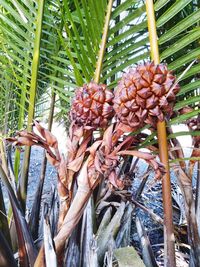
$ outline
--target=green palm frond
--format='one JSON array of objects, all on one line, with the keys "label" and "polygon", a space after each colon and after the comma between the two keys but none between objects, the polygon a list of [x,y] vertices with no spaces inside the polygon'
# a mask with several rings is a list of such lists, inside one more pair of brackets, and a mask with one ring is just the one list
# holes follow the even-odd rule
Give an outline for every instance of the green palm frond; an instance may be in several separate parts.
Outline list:
[{"label": "green palm frond", "polygon": [[[194,60],[197,60],[190,69],[180,80],[181,89],[178,95],[177,103],[175,107],[177,111],[187,105],[194,107],[196,109],[195,116],[198,112],[198,103],[200,98],[199,93],[199,85],[198,74],[200,67],[198,59],[200,55],[199,41],[200,37],[200,29],[199,25],[200,19],[200,9],[198,8],[197,1],[164,1],[158,0],[155,5],[155,9],[157,12],[157,26],[161,56],[161,61],[168,63],[170,69],[174,71],[179,78],[189,64]],[[171,123],[176,122],[180,123],[185,120],[184,116],[180,116],[179,118],[173,119]],[[193,117],[195,113],[191,112],[190,117],[187,113],[187,118]]]},{"label": "green palm frond", "polygon": [[[101,81],[108,84],[109,88],[113,89],[124,71],[131,66],[139,62],[149,60],[149,41],[148,37],[145,6],[143,1],[127,0],[123,1],[114,1],[106,50],[103,66]],[[195,1],[166,1],[158,0],[155,4],[155,8],[157,20],[157,27],[159,43],[159,47],[161,56],[161,61],[167,63],[170,69],[179,77],[193,60],[197,60],[200,54],[199,42],[200,32],[199,27],[200,15],[200,11]],[[94,12],[89,0],[86,7],[85,0],[78,4],[77,1],[72,1],[70,7],[66,4],[62,6],[65,18],[64,33],[61,37],[61,41],[66,49],[66,55],[70,54],[69,60],[74,71],[77,85],[90,80],[93,78],[93,72],[97,55],[97,44],[102,32],[100,20],[105,18]],[[195,113],[190,113],[191,117],[198,113],[197,106],[199,99],[199,89],[198,72],[200,68],[199,62],[197,61],[180,79],[181,90],[178,96],[178,102],[174,110],[179,110],[186,105],[192,105],[195,109]],[[172,120],[171,124],[175,122],[180,123],[184,121],[184,115]],[[107,1],[95,1],[105,7]],[[105,17],[105,9],[103,13]]]},{"label": "green palm frond", "polygon": [[98,1],[89,1],[83,0],[79,2],[75,0],[76,1],[64,1],[64,3],[60,3],[60,8],[64,25],[63,26],[63,30],[60,34],[60,40],[64,49],[64,53],[70,61],[70,65],[72,66],[75,77],[76,83],[77,85],[81,85],[85,82],[89,82],[94,76],[95,66],[97,59],[103,28],[104,19],[106,14],[106,2],[108,2],[104,0]]},{"label": "green palm frond", "polygon": [[[199,69],[199,64],[198,60],[200,53],[199,45],[200,31],[199,25],[200,19],[200,10],[198,6],[197,1],[185,1],[170,1],[170,3],[166,3],[169,1],[157,1],[155,5],[155,10],[159,12],[157,12],[157,28],[159,41],[159,45],[161,54],[161,60],[169,64],[169,68],[176,72],[177,76],[181,75],[188,65],[194,60],[196,60],[196,64],[181,78],[182,82],[180,84],[184,86],[197,77]],[[190,87],[192,91],[195,89],[194,85]],[[184,94],[182,88],[180,94]],[[196,84],[196,88],[198,89],[198,84]],[[189,91],[189,88],[186,90]]]},{"label": "green palm frond", "polygon": [[[34,7],[34,3],[25,6],[19,1],[0,1],[1,8],[0,19],[0,43],[1,41],[0,49],[4,61],[1,61],[0,75],[2,77],[0,81],[2,88],[5,80],[9,81],[4,93],[9,92],[10,97],[6,99],[6,105],[10,106],[9,111],[4,110],[10,113],[4,115],[9,116],[9,121],[12,125],[12,129],[21,128],[23,127],[25,113],[28,106],[31,74],[31,66],[33,50],[34,34],[35,27],[34,21],[36,18],[36,8]],[[1,121],[1,125],[3,125],[5,121]]]},{"label": "green palm frond", "polygon": [[[88,0],[52,1],[46,0],[41,45],[41,55],[38,82],[36,112],[39,117],[43,107],[48,108],[44,100],[46,96],[51,97],[52,89],[56,94],[56,105],[61,112],[59,116],[67,117],[67,112],[74,88],[93,79],[101,40],[108,1],[104,0],[94,1]],[[160,54],[162,62],[166,62],[170,68],[179,77],[191,62],[197,60],[180,80],[181,89],[175,109],[177,111],[186,105],[193,106],[196,110],[186,117],[192,117],[198,115],[199,87],[198,73],[200,69],[198,58],[200,54],[199,42],[200,32],[199,28],[200,14],[197,1],[184,0],[176,1],[170,1],[156,0],[155,5]],[[37,10],[37,1],[0,0],[1,9],[0,18],[1,22],[0,29],[0,52],[1,64],[0,68],[1,82],[1,87],[5,88],[1,93],[2,99],[7,97],[4,93],[8,91],[14,101],[10,99],[13,110],[8,115],[10,119],[19,116],[19,108],[23,106],[20,117],[25,117],[28,101],[31,73],[31,67]],[[101,82],[108,84],[109,88],[113,89],[124,71],[139,62],[149,60],[149,42],[144,1],[128,0],[114,0],[108,36],[101,77]],[[185,116],[171,119],[170,124],[184,122]],[[0,114],[5,113],[6,105],[2,105]]]}]

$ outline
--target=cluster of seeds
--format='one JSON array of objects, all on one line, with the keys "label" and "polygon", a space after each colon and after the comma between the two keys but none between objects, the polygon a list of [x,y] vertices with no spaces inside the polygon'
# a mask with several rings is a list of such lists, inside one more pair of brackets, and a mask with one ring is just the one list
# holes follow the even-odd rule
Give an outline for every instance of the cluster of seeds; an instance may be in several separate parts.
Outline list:
[{"label": "cluster of seeds", "polygon": [[124,74],[116,89],[113,93],[107,89],[105,85],[92,82],[77,89],[75,97],[72,104],[71,113],[71,119],[80,125],[89,126],[96,128],[101,127],[106,127],[115,113],[119,121],[129,126],[135,130],[144,126],[145,123],[150,124],[155,127],[158,121],[162,121],[172,115],[176,96],[179,90],[179,85],[175,83],[175,77],[167,68],[165,64],[146,63],[142,65],[138,65],[135,69],[130,69],[128,73]]},{"label": "cluster of seeds", "polygon": [[113,100],[114,96],[112,92],[108,90],[104,84],[97,84],[91,81],[88,85],[86,84],[76,90],[75,97],[72,104],[71,111],[71,120],[75,121],[79,125],[90,126],[95,128],[102,127],[106,127],[109,121],[114,114],[113,105]]}]

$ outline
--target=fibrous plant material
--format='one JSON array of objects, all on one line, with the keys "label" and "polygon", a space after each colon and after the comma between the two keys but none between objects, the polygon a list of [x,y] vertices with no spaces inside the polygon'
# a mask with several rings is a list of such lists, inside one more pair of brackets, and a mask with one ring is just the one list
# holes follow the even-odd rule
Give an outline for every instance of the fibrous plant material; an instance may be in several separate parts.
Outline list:
[{"label": "fibrous plant material", "polygon": [[10,266],[17,267],[17,264],[14,258],[12,250],[11,251],[10,247],[1,230],[0,231],[0,258],[1,266],[3,267]]},{"label": "fibrous plant material", "polygon": [[172,115],[173,111],[173,107],[175,102],[175,96],[179,90],[179,85],[175,83],[175,76],[173,76],[172,72],[168,70],[166,64],[155,64],[152,62],[150,63],[142,64],[133,69],[130,69],[128,73],[124,74],[122,78],[119,82],[118,86],[115,92],[114,104],[114,108],[117,116],[121,122],[132,127],[132,128],[137,129],[144,126],[145,123],[150,124],[155,127],[158,121],[162,121],[166,118],[168,118]]},{"label": "fibrous plant material", "polygon": [[[180,161],[174,165],[174,173],[176,174],[182,193],[184,201],[184,209],[187,221],[188,229],[188,239],[190,247],[190,266],[200,266],[200,248],[199,213],[199,209],[197,209],[197,205],[195,208],[195,200],[196,204],[199,200],[198,194],[196,198],[194,198],[193,189],[193,183],[194,167],[197,162],[200,155],[199,144],[200,146],[200,139],[199,135],[194,134],[199,131],[200,127],[200,118],[199,114],[196,118],[188,119],[185,122],[188,127],[189,131],[191,131],[194,135],[192,138],[193,144],[193,148],[191,152],[191,158],[187,165],[183,168]],[[178,111],[181,115],[188,114],[195,111],[194,109],[186,105],[185,107]],[[174,146],[177,145],[177,140],[176,143],[172,142]],[[178,148],[182,150],[183,149],[180,145]],[[172,128],[170,133],[173,133]],[[182,157],[178,156],[179,160]],[[197,193],[198,191],[198,185],[197,187]]]},{"label": "fibrous plant material", "polygon": [[[56,139],[49,131],[45,129],[36,121],[33,123],[39,134],[39,135],[34,132],[20,131],[15,138],[6,139],[19,146],[25,145],[30,146],[35,145],[43,147],[46,151],[48,161],[58,169],[58,191],[60,198],[60,210],[58,226],[58,232],[54,239],[56,251],[60,259],[61,253],[66,241],[79,221],[83,213],[86,204],[96,186],[103,180],[107,180],[110,186],[120,189],[124,188],[124,182],[119,172],[120,166],[126,156],[130,156],[140,158],[146,161],[154,170],[156,179],[161,178],[165,172],[164,166],[156,161],[156,157],[154,155],[135,150],[136,146],[141,142],[140,136],[128,135],[134,130],[149,121],[154,127],[158,120],[163,120],[166,113],[171,114],[175,95],[178,91],[179,87],[178,85],[173,86],[175,78],[167,69],[165,65],[150,63],[146,63],[145,65],[141,65],[124,76],[120,82],[118,87],[114,94],[106,88],[106,85],[91,82],[77,89],[72,104],[70,116],[71,120],[67,142],[68,152],[66,156],[61,155],[58,149],[58,143]],[[41,266],[44,256],[42,248],[34,266]],[[92,131],[101,128],[105,128],[103,134],[96,138]],[[130,88],[126,83],[127,89],[122,86],[128,78],[129,76],[129,82]],[[161,87],[162,95],[159,95],[155,84]],[[138,118],[138,124],[134,122],[133,114],[137,114]],[[142,106],[142,102],[138,101],[139,97],[144,100],[145,106]],[[124,95],[133,97],[127,100]],[[112,120],[114,116],[115,111],[117,120]],[[74,187],[76,181],[77,189],[75,193]],[[134,110],[134,104],[137,104],[137,110]],[[131,106],[127,110],[127,103]],[[149,87],[145,87],[147,82]],[[167,100],[168,105],[164,104]],[[145,112],[144,116],[140,115]]]},{"label": "fibrous plant material", "polygon": [[[40,135],[33,132],[20,131],[15,138],[8,138],[8,140],[19,146],[24,145],[30,146],[35,145],[45,148],[47,153],[47,159],[58,169],[58,191],[62,202],[64,200],[60,213],[58,229],[59,229],[57,236],[54,238],[55,246],[58,255],[60,256],[66,241],[79,221],[83,213],[85,206],[93,191],[100,181],[104,179],[108,180],[113,187],[123,188],[123,181],[118,174],[118,169],[122,161],[124,156],[128,155],[137,157],[144,160],[153,167],[157,179],[161,177],[165,171],[163,166],[155,160],[156,156],[135,150],[133,150],[140,140],[136,137],[131,135],[127,137],[127,133],[131,133],[131,128],[126,126],[119,122],[114,122],[110,124],[106,129],[104,133],[101,137],[97,138],[93,136],[93,130],[101,126],[101,121],[98,122],[99,126],[93,124],[93,120],[77,122],[76,115],[71,123],[69,131],[69,137],[67,141],[68,153],[66,157],[61,156],[58,150],[58,143],[54,136],[48,131],[43,128],[36,120],[34,124]],[[42,249],[34,266],[42,266],[43,256],[43,251]],[[75,194],[72,186],[75,180],[78,187]],[[93,137],[94,140],[90,147],[89,144]],[[88,93],[87,98],[91,97]],[[74,199],[71,198],[74,193]],[[96,87],[98,92],[98,85]],[[93,95],[95,94],[93,90]]]},{"label": "fibrous plant material", "polygon": [[[72,197],[72,191],[73,177],[74,173],[78,172],[81,167],[88,144],[91,139],[91,130],[83,130],[83,127],[80,127],[72,123],[69,130],[69,136],[67,141],[68,153],[67,159],[59,152],[58,147],[58,142],[55,136],[52,135],[48,130],[44,128],[36,121],[34,121],[34,131],[30,132],[23,130],[17,133],[16,137],[7,138],[7,141],[13,142],[14,145],[19,146],[30,146],[34,145],[39,146],[45,149],[46,153],[47,160],[57,169],[58,173],[58,181],[57,185],[58,191],[60,198],[60,209],[58,229],[61,225],[69,207]],[[35,131],[37,129],[37,134]],[[80,142],[81,138],[83,140]]]},{"label": "fibrous plant material", "polygon": [[[192,136],[193,149],[190,157],[195,159],[191,159],[189,163],[189,177],[192,179],[193,174],[194,170],[195,163],[198,162],[198,157],[200,157],[200,137],[199,135],[196,135]],[[195,131],[199,131],[200,129],[200,115],[198,114],[199,115],[195,118],[188,119],[186,122],[187,128],[188,126],[189,131],[194,133]],[[186,114],[194,111],[194,109],[190,107],[187,106],[180,110],[180,114]]]},{"label": "fibrous plant material", "polygon": [[153,267],[158,267],[158,266],[155,259],[153,252],[148,235],[147,234],[143,224],[138,216],[136,218],[136,225],[137,231],[139,238],[141,248],[143,259],[144,262],[146,266]]},{"label": "fibrous plant material", "polygon": [[107,126],[109,120],[113,117],[113,112],[112,101],[114,97],[113,93],[107,89],[105,84],[98,84],[94,82],[90,82],[89,84],[85,84],[81,87],[76,90],[76,94],[74,99],[72,103],[71,112],[71,120],[75,122],[78,126],[89,126],[94,128],[103,127]]},{"label": "fibrous plant material", "polygon": [[[26,220],[24,216],[20,205],[13,189],[9,179],[2,167],[0,164],[0,176],[8,192],[9,198],[12,208],[14,221],[15,223],[18,242],[19,262],[20,266],[33,266],[34,263],[36,258],[36,248],[31,235],[30,234]],[[0,264],[2,267],[1,263],[2,263],[0,260]]]}]

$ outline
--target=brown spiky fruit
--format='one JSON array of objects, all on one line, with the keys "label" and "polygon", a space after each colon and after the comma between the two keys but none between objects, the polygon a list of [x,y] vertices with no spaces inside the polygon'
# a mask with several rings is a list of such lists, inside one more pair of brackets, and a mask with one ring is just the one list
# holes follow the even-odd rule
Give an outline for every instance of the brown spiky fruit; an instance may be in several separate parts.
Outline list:
[{"label": "brown spiky fruit", "polygon": [[130,69],[128,73],[124,74],[122,78],[119,82],[117,89],[115,91],[114,105],[114,109],[119,120],[123,123],[130,126],[135,129],[137,129],[144,126],[144,123],[150,124],[155,127],[158,121],[163,121],[166,117],[169,118],[173,112],[173,108],[175,100],[175,96],[179,90],[179,85],[175,83],[175,76],[173,76],[172,72],[167,69],[166,65],[162,64],[157,65],[152,62],[139,65],[135,69]]},{"label": "brown spiky fruit", "polygon": [[76,90],[74,99],[72,103],[70,115],[72,121],[75,121],[76,124],[80,126],[89,126],[94,128],[105,127],[107,126],[109,121],[112,117],[114,112],[113,107],[113,100],[114,96],[112,92],[108,90],[104,84],[96,84],[95,82],[91,82],[88,84],[86,84]]}]

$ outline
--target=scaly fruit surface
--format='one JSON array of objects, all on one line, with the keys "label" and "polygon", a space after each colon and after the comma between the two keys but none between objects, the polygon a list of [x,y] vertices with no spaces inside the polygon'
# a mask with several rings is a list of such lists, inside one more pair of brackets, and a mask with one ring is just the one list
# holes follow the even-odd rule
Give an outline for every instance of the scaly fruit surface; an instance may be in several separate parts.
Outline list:
[{"label": "scaly fruit surface", "polygon": [[114,111],[113,108],[113,100],[114,96],[112,92],[108,90],[104,84],[96,84],[95,82],[91,82],[88,84],[86,84],[76,90],[74,99],[72,103],[70,115],[72,121],[75,121],[76,124],[80,126],[89,126],[94,128],[105,127],[107,126],[109,121],[113,116]]},{"label": "scaly fruit surface", "polygon": [[119,82],[118,86],[115,91],[114,104],[114,109],[119,120],[123,123],[130,126],[135,129],[137,129],[144,126],[144,122],[155,127],[158,121],[162,121],[166,118],[169,118],[172,114],[175,101],[175,97],[179,90],[179,85],[175,83],[175,76],[173,76],[172,72],[168,70],[166,65],[162,64],[157,65],[152,62],[139,65],[135,69],[130,69],[128,73],[124,74],[122,78]]}]

